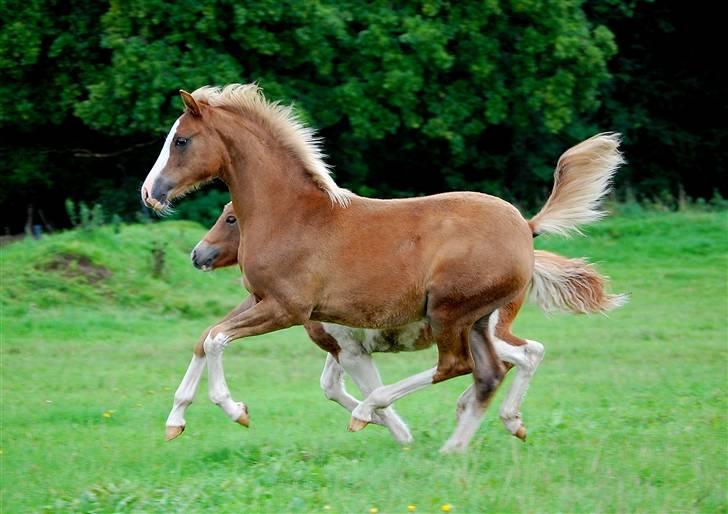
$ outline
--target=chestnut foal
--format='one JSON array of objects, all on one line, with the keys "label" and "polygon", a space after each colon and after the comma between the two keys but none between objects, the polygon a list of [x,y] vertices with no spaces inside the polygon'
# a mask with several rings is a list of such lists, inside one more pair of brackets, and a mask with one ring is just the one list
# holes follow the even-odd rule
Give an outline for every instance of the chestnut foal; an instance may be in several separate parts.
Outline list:
[{"label": "chestnut foal", "polygon": [[[376,388],[354,409],[348,429],[358,431],[371,422],[373,412],[433,383],[471,372],[474,378],[473,419],[478,418],[503,375],[491,330],[479,330],[470,338],[471,327],[492,327],[499,316],[496,311],[524,294],[534,275],[533,236],[543,232],[566,233],[603,215],[597,207],[622,159],[618,150],[619,137],[614,134],[597,135],[567,151],[557,162],[554,189],[542,210],[528,221],[509,202],[481,193],[461,192],[398,200],[378,200],[359,197],[335,184],[323,159],[320,140],[296,118],[292,108],[267,101],[255,84],[233,84],[224,88],[202,87],[192,94],[181,92],[186,111],[174,122],[158,158],[141,187],[142,200],[157,212],[165,213],[171,201],[207,181],[218,177],[227,185],[241,222],[239,261],[250,296],[207,334],[203,346],[205,360],[196,354],[180,387],[186,390],[187,378],[207,361],[209,396],[233,421],[248,424],[246,405],[232,400],[224,375],[221,352],[230,341],[315,320],[369,328],[397,328],[420,320],[438,346],[438,366],[391,385]],[[171,414],[167,430],[181,430],[183,419]]]},{"label": "chestnut foal", "polygon": [[[326,397],[352,412],[359,402],[346,391],[343,380],[343,371],[347,372],[365,396],[375,388],[382,385],[379,373],[370,356],[374,352],[418,351],[429,347],[436,342],[427,339],[426,330],[418,323],[391,330],[359,329],[334,324],[309,321],[303,325],[313,341],[328,352],[320,383]],[[521,306],[523,298],[519,298],[501,309],[505,314],[495,325],[494,339],[496,352],[509,370],[512,365],[517,368],[517,377],[500,411],[500,416],[507,430],[525,442],[526,430],[521,421],[520,406],[531,379],[543,356],[543,347],[540,343],[519,338],[510,333],[511,325]],[[535,280],[545,280],[550,288],[559,288],[568,281],[586,285],[561,292],[560,296],[571,302],[557,307],[578,313],[607,311],[619,305],[621,298],[605,292],[606,279],[581,259],[567,259],[548,252],[535,250]],[[191,252],[191,258],[195,268],[208,271],[237,264],[240,236],[237,219],[231,203],[228,203],[213,226]],[[408,442],[412,440],[408,428],[391,408],[387,407],[380,419],[376,411],[374,422],[387,426],[398,442]],[[458,423],[473,391],[470,387],[458,403],[457,411]],[[568,274],[568,280],[554,280],[561,274]],[[544,309],[550,306],[541,304]]]}]

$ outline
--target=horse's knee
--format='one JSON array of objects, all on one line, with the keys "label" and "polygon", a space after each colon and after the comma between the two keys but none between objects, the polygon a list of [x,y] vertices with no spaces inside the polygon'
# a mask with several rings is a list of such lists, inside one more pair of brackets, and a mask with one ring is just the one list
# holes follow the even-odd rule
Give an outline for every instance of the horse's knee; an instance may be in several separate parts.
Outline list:
[{"label": "horse's knee", "polygon": [[228,341],[227,337],[224,333],[220,332],[213,336],[213,331],[211,330],[208,334],[203,343],[203,349],[205,354],[210,354],[214,355],[222,352]]}]

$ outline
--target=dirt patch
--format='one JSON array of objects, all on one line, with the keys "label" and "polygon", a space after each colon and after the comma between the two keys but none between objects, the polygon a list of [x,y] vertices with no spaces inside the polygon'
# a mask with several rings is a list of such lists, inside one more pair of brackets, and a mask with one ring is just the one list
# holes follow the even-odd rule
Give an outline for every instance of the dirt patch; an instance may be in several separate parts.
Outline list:
[{"label": "dirt patch", "polygon": [[0,236],[0,246],[2,246],[10,244],[16,242],[21,241],[27,237],[23,234],[19,234],[15,235],[4,235]]},{"label": "dirt patch", "polygon": [[71,254],[59,254],[41,268],[47,271],[58,272],[66,277],[73,278],[81,278],[91,284],[97,283],[111,276],[111,271],[104,267],[93,263],[88,257]]}]

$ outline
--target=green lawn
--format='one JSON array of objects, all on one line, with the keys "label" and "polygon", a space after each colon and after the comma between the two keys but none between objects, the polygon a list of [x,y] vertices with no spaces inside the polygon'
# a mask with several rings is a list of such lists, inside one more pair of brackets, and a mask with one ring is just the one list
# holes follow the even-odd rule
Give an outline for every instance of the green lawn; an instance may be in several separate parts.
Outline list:
[{"label": "green lawn", "polygon": [[[248,430],[232,423],[206,397],[206,382],[187,416],[187,432],[174,442],[164,443],[164,422],[198,334],[242,299],[237,270],[204,274],[193,269],[186,255],[205,229],[187,222],[168,222],[86,232],[78,231],[2,247],[2,433],[0,445],[2,512],[279,512],[404,513],[412,503],[418,512],[438,512],[447,502],[454,512],[726,512],[728,483],[727,320],[727,213],[644,213],[609,219],[588,230],[588,238],[537,240],[538,246],[572,256],[588,256],[613,278],[613,290],[631,293],[631,303],[608,317],[545,316],[530,306],[518,318],[516,334],[543,342],[548,350],[523,406],[529,441],[523,444],[505,432],[496,414],[507,384],[501,389],[467,455],[441,456],[437,450],[453,429],[455,401],[470,379],[466,376],[417,393],[396,404],[417,439],[408,447],[398,447],[383,428],[373,426],[355,435],[347,432],[348,413],[323,397],[317,382],[325,355],[308,341],[300,327],[231,344],[225,355],[227,380],[236,399],[249,403],[252,424]],[[385,381],[393,381],[433,365],[434,352],[377,356]],[[162,277],[152,278],[151,244],[163,245],[167,256]]]}]

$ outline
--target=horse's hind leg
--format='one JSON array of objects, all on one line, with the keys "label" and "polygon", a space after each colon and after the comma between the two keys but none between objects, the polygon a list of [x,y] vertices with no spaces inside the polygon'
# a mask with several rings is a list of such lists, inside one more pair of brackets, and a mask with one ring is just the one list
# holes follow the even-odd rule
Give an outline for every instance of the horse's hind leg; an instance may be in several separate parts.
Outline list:
[{"label": "horse's hind leg", "polygon": [[526,435],[526,428],[522,423],[520,407],[532,378],[544,355],[544,347],[540,342],[525,340],[523,345],[515,346],[496,337],[495,343],[499,354],[505,360],[514,364],[516,368],[516,375],[499,412],[500,418],[509,432],[520,439],[525,441]]},{"label": "horse's hind leg", "polygon": [[[532,377],[544,355],[544,346],[537,342],[520,339],[510,334],[510,326],[520,306],[519,302],[512,310],[502,309],[492,314],[486,331],[474,330],[470,337],[479,338],[481,333],[491,337],[499,359],[514,366],[516,370],[516,376],[500,410],[500,416],[508,431],[525,442],[526,430],[521,421],[520,406]],[[453,435],[443,447],[441,451],[455,451],[464,449],[469,441],[468,434],[472,435],[480,422],[478,416],[484,414],[484,409],[476,396],[476,388],[474,383],[459,398],[456,410],[458,424]],[[506,307],[513,307],[513,303]]]},{"label": "horse's hind leg", "polygon": [[507,430],[515,436],[524,441],[526,437],[526,428],[522,425],[520,407],[531,379],[544,355],[544,348],[542,344],[535,341],[525,340],[514,335],[511,331],[511,327],[525,299],[526,292],[525,290],[510,303],[497,311],[492,315],[487,328],[494,342],[494,346],[500,358],[516,367],[516,376],[500,409],[500,416]]},{"label": "horse's hind leg", "polygon": [[[493,361],[494,357],[488,350],[486,339],[489,335],[486,330],[480,330],[477,325],[470,333],[469,341],[470,349],[474,363],[473,372],[474,383],[462,394],[458,401],[458,421],[455,431],[441,449],[444,453],[464,450],[477,430],[487,407],[500,382],[493,379],[493,375],[489,370],[501,363]],[[486,318],[479,324],[488,320]]]}]

